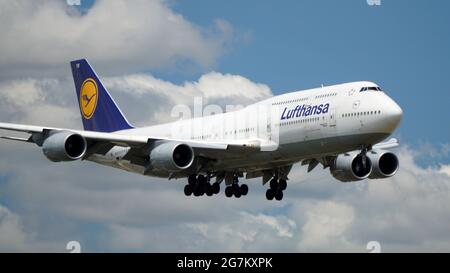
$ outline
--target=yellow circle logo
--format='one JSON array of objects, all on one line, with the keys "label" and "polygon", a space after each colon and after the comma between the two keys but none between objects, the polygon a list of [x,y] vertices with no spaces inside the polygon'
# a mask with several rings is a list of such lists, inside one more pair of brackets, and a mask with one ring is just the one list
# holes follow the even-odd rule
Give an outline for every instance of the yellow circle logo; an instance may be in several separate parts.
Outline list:
[{"label": "yellow circle logo", "polygon": [[96,83],[94,79],[90,78],[87,78],[83,83],[81,87],[80,96],[80,100],[79,98],[81,112],[83,116],[85,119],[89,119],[92,117],[97,105],[98,97],[98,88]]}]

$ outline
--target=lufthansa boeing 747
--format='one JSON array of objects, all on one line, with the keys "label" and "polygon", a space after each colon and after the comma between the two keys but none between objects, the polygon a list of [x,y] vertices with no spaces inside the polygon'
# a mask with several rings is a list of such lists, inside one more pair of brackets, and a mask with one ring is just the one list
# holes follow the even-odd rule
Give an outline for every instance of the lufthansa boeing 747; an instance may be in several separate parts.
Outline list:
[{"label": "lufthansa boeing 747", "polygon": [[239,178],[261,178],[263,185],[269,184],[265,195],[268,200],[282,200],[292,166],[296,163],[307,166],[309,172],[319,165],[329,169],[332,176],[342,182],[387,178],[395,175],[399,167],[398,157],[388,149],[398,146],[398,141],[393,138],[384,142],[399,125],[402,118],[402,109],[377,84],[370,82],[354,82],[289,93],[269,98],[235,111],[181,120],[175,122],[140,128],[132,127],[87,61],[82,59],[70,62],[84,130],[78,130],[5,123],[0,123],[0,129],[26,133],[25,138],[9,135],[0,138],[37,144],[49,160],[56,162],[80,160],[86,160],[140,174],[171,179],[188,178],[183,192],[188,196],[210,196],[220,192],[220,183],[225,182],[225,196],[238,198],[248,193],[248,185],[239,183]]}]

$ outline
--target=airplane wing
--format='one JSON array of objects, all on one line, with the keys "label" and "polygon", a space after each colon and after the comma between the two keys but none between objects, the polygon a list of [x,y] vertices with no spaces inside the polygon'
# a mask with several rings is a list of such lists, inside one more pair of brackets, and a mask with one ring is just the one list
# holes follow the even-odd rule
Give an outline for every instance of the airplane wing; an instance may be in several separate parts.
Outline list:
[{"label": "airplane wing", "polygon": [[148,136],[132,135],[124,131],[122,132],[108,133],[92,131],[67,129],[63,128],[46,127],[7,123],[0,123],[0,129],[4,130],[28,133],[30,136],[25,138],[14,136],[0,136],[0,138],[17,141],[35,143],[40,146],[43,142],[39,140],[44,139],[53,133],[63,131],[75,133],[84,137],[88,144],[88,149],[85,157],[94,154],[104,154],[110,150],[113,146],[131,147],[130,154],[144,154],[149,146],[157,141],[164,142],[174,141],[186,144],[193,148],[195,153],[199,155],[212,158],[232,156],[244,152],[261,151],[260,143],[248,141],[244,142],[240,141],[232,142],[234,141],[227,142],[197,141],[178,139],[174,139]]}]

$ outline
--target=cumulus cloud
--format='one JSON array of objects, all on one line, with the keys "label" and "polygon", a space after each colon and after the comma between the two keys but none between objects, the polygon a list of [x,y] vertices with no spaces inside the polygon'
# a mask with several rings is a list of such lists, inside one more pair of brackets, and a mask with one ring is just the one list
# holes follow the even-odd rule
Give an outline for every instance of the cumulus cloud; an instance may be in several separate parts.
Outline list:
[{"label": "cumulus cloud", "polygon": [[[194,97],[201,98],[203,108],[211,104],[218,105],[226,112],[226,105],[246,105],[273,95],[270,89],[266,84],[256,83],[240,75],[223,74],[216,72],[211,72],[201,76],[197,81],[191,81],[178,85],[154,77],[148,74],[135,74],[116,77],[104,77],[103,81],[129,120],[135,124],[143,126],[176,120],[176,117],[171,116],[171,109],[177,105],[185,105],[193,109],[194,105]],[[72,128],[79,128],[81,123],[75,91],[72,79],[66,78],[48,78],[44,79],[32,78],[0,81],[0,107],[2,108],[3,120],[13,120],[21,123]],[[238,96],[241,92],[244,96]]]},{"label": "cumulus cloud", "polygon": [[[177,105],[184,105],[190,107],[193,111],[194,103],[194,97],[201,98],[202,106],[213,105],[218,105],[225,113],[227,105],[237,106],[247,105],[253,102],[272,96],[272,92],[267,85],[259,83],[255,83],[248,79],[239,75],[223,74],[216,72],[210,72],[203,75],[196,81],[188,82],[178,85],[154,77],[150,75],[141,74],[107,78],[105,80],[105,84],[109,87],[111,92],[118,94],[118,99],[123,101],[128,107],[130,116],[130,120],[140,120],[144,117],[148,117],[144,123],[165,122],[175,120],[170,114],[172,108]],[[153,107],[147,107],[150,103]]]},{"label": "cumulus cloud", "polygon": [[107,72],[139,71],[143,69],[169,67],[185,62],[207,67],[213,64],[222,53],[233,36],[233,26],[218,18],[212,27],[200,27],[187,20],[182,15],[172,11],[165,0],[136,0],[132,4],[124,0],[111,1],[99,0],[84,14],[77,12],[75,8],[66,5],[65,1],[54,0],[36,1],[18,0],[20,1],[0,1],[0,35],[2,39],[0,46],[0,69],[2,77],[25,76],[32,74],[41,74],[49,70],[53,75],[63,70],[61,64],[77,58],[88,57]]},{"label": "cumulus cloud", "polygon": [[77,108],[76,97],[73,84],[67,80],[49,79],[26,78],[28,79],[0,81],[0,106],[2,110],[2,121],[8,120],[21,123],[30,124],[53,126],[76,128],[80,128],[80,116]]},{"label": "cumulus cloud", "polygon": [[0,251],[26,251],[25,244],[26,239],[27,235],[22,226],[19,217],[11,212],[7,207],[0,206]]},{"label": "cumulus cloud", "polygon": [[140,228],[118,225],[112,225],[108,228],[111,233],[111,240],[108,245],[115,250],[119,250],[124,248],[128,250],[145,249],[156,251],[190,251],[197,252],[204,251],[208,252],[221,251],[231,252],[242,251],[268,251],[267,247],[272,244],[272,250],[281,250],[285,249],[283,244],[289,244],[289,240],[293,238],[293,234],[296,230],[295,222],[285,216],[272,216],[259,213],[254,214],[246,211],[241,211],[233,216],[226,210],[221,214],[227,217],[228,221],[221,220],[211,221],[184,222],[178,221],[171,225],[165,225],[162,227],[155,226],[146,228]]},{"label": "cumulus cloud", "polygon": [[450,165],[441,165],[439,169],[440,172],[444,174],[448,174],[446,175],[450,176]]},{"label": "cumulus cloud", "polygon": [[311,251],[325,249],[333,245],[342,248],[342,246],[348,243],[345,236],[348,229],[354,221],[354,208],[346,204],[329,201],[321,201],[312,203],[305,205],[306,215],[305,223],[302,228],[302,236],[298,246],[302,249]]}]

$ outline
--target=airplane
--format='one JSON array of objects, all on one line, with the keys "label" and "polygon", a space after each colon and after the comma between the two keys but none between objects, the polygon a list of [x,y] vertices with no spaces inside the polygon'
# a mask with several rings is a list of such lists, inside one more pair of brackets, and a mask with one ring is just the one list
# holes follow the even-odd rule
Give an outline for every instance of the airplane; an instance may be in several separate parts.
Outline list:
[{"label": "airplane", "polygon": [[[234,111],[179,120],[174,122],[139,128],[132,126],[119,108],[86,59],[81,59],[70,62],[84,130],[78,130],[5,123],[0,123],[0,129],[25,133],[26,137],[7,135],[0,138],[37,144],[48,159],[54,162],[85,160],[143,175],[171,179],[188,178],[183,190],[186,196],[211,196],[220,193],[220,183],[225,182],[225,196],[239,198],[248,194],[248,185],[239,183],[239,178],[261,178],[263,186],[267,184],[266,200],[282,200],[292,166],[297,163],[308,166],[308,173],[320,164],[329,170],[333,177],[342,182],[354,182],[366,179],[379,179],[393,177],[399,168],[399,158],[388,149],[399,146],[398,140],[394,138],[385,141],[400,124],[403,113],[399,105],[392,99],[375,83],[366,81],[346,83],[287,93],[269,98]],[[255,117],[259,113],[257,121],[241,122]]]}]

